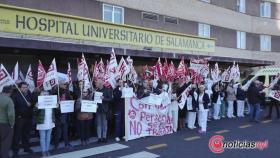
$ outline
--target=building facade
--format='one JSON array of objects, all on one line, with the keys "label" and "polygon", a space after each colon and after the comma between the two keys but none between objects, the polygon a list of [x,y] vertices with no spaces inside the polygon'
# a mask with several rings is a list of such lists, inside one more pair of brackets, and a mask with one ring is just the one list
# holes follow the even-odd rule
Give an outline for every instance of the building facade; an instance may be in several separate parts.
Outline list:
[{"label": "building facade", "polygon": [[[81,56],[81,52],[87,53],[92,58],[107,56],[113,46],[117,55],[130,55],[139,60],[139,64],[146,63],[153,63],[157,57],[173,59],[180,59],[183,55],[186,59],[202,57],[211,57],[210,61],[228,64],[234,61],[239,63],[243,66],[254,66],[280,64],[280,0],[274,0],[163,0],[66,0],[43,0],[39,1],[33,0],[16,0],[12,1],[6,0],[0,0],[0,4],[9,8],[6,13],[13,10],[22,9],[26,15],[26,20],[23,16],[19,16],[16,26],[18,30],[5,31],[5,29],[0,30],[0,44],[1,62],[9,64],[8,61],[21,60],[20,62],[24,62],[29,63],[38,59],[46,58],[46,63],[51,60],[50,56],[55,56],[62,67],[65,66],[66,58],[74,63],[77,56]],[[75,32],[76,26],[67,27],[65,21],[65,30],[59,31],[71,31],[71,35],[66,35],[61,33],[57,36],[55,30],[47,32],[52,23],[45,21],[38,21],[35,26],[34,19],[39,16],[51,15],[47,17],[51,19],[55,17],[87,21],[94,20],[98,22],[91,21],[92,26],[104,25],[101,21],[105,21],[104,26],[110,25],[110,27],[122,30],[132,30],[139,35],[145,33],[157,34],[154,39],[158,37],[158,44],[165,38],[165,43],[160,46],[155,44],[144,44],[149,42],[149,37],[144,35],[138,38],[137,43],[132,40],[125,43],[121,36],[122,32],[113,40],[93,40],[83,37],[79,38],[80,34]],[[184,49],[177,40],[182,37],[188,40],[193,40],[193,44],[187,44],[189,49]],[[97,29],[91,29],[88,27],[87,31],[94,31],[92,32],[86,32],[83,24],[83,34],[95,34]],[[1,24],[3,25],[7,22],[3,13],[0,17]],[[31,29],[43,29],[47,30],[43,33],[39,31],[34,33]],[[27,15],[32,23],[29,27]],[[76,33],[77,36],[71,36]],[[25,31],[28,27],[29,31]]]}]

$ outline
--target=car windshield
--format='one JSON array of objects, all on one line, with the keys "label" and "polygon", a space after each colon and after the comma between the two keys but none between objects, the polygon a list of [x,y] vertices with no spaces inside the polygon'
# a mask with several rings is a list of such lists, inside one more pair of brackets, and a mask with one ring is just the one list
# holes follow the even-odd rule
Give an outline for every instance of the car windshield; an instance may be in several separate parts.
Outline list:
[{"label": "car windshield", "polygon": [[254,75],[250,75],[245,79],[243,80],[242,85],[245,85],[247,82],[248,81],[252,78],[254,77]]}]

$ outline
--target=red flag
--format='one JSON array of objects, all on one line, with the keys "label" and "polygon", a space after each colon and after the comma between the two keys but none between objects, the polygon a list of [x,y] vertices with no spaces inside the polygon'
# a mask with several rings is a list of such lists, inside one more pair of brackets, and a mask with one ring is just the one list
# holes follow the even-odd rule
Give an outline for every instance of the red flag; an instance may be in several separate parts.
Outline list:
[{"label": "red flag", "polygon": [[167,77],[166,77],[168,81],[173,81],[176,76],[176,69],[172,61],[171,62],[168,67]]},{"label": "red flag", "polygon": [[191,70],[191,77],[192,83],[197,84],[202,82],[203,80],[203,76],[201,74],[194,70]]},{"label": "red flag", "polygon": [[46,73],[46,72],[40,60],[39,61],[38,67],[37,80],[37,86],[38,88],[42,86],[43,84]]},{"label": "red flag", "polygon": [[186,77],[186,67],[184,62],[184,58],[182,56],[182,58],[177,69],[176,73],[176,77],[180,79],[185,79]]}]

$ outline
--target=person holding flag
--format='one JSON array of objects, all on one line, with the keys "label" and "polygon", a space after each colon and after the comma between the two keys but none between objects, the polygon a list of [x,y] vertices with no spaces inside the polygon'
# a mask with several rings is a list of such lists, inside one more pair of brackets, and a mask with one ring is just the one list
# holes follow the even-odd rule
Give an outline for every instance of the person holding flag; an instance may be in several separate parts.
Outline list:
[{"label": "person holding flag", "polygon": [[16,119],[15,124],[15,129],[13,143],[13,150],[14,156],[17,156],[20,148],[19,145],[21,141],[24,149],[24,152],[30,153],[34,153],[33,152],[30,148],[30,144],[29,142],[31,129],[32,129],[33,108],[33,103],[34,103],[32,94],[31,93],[28,89],[28,84],[25,82],[21,82],[18,86],[20,91],[15,92],[12,96],[13,101],[15,106]]},{"label": "person holding flag", "polygon": [[233,106],[235,99],[236,101],[236,97],[235,90],[233,80],[231,80],[231,81],[228,85],[226,90],[227,94],[227,99],[226,97],[228,104],[227,113],[227,117],[230,118],[235,118],[234,114],[233,113]]}]

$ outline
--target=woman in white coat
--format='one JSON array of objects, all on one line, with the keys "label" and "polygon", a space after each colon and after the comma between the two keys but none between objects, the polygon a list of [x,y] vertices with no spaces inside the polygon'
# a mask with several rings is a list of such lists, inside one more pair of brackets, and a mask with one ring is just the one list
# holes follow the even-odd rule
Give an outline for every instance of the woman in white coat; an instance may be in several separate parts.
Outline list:
[{"label": "woman in white coat", "polygon": [[205,87],[204,85],[200,85],[199,87],[199,91],[197,99],[198,118],[198,122],[200,127],[199,133],[206,133],[207,123],[208,112],[209,110],[208,104],[210,103],[210,99],[208,94],[206,93],[205,92]]}]

